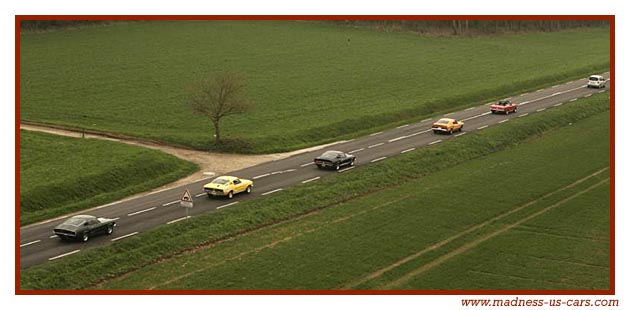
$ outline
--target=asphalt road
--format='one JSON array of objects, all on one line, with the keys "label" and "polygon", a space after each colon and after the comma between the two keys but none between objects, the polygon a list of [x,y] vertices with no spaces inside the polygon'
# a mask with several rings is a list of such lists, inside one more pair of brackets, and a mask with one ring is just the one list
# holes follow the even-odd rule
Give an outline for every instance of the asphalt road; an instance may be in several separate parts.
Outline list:
[{"label": "asphalt road", "polygon": [[[433,122],[443,116],[435,117],[341,143],[321,149],[303,153],[280,160],[265,163],[229,173],[231,175],[254,180],[254,191],[250,194],[240,194],[231,199],[209,199],[203,191],[203,185],[213,178],[201,180],[182,186],[151,193],[135,199],[117,202],[95,208],[83,213],[108,218],[117,218],[118,225],[112,235],[92,237],[87,243],[63,241],[53,235],[52,229],[66,218],[61,218],[21,227],[19,252],[21,269],[74,254],[89,247],[97,246],[135,236],[158,226],[185,220],[186,210],[179,205],[179,200],[187,187],[191,191],[195,207],[189,210],[190,217],[223,208],[237,208],[240,202],[262,196],[271,195],[301,183],[316,182],[321,178],[334,173],[352,173],[353,169],[421,148],[430,146],[493,126],[498,126],[511,119],[544,112],[564,104],[570,104],[580,98],[608,90],[610,82],[605,89],[586,89],[586,79],[581,79],[513,97],[512,101],[519,104],[518,112],[507,115],[491,114],[487,104],[444,115],[465,122],[463,132],[451,134],[434,134],[430,128]],[[353,154],[357,157],[355,167],[344,169],[337,172],[319,170],[313,164],[313,158],[330,149],[342,151]],[[609,73],[605,72],[604,77],[609,79]]]}]

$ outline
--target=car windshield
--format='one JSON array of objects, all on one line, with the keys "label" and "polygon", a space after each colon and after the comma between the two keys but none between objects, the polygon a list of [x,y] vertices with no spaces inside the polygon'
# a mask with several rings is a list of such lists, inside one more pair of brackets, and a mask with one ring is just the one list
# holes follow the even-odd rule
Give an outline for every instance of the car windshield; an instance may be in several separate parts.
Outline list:
[{"label": "car windshield", "polygon": [[510,102],[506,100],[502,100],[504,101],[499,101],[498,104],[504,106],[508,104]]},{"label": "car windshield", "polygon": [[328,151],[324,153],[320,156],[322,157],[327,158],[335,158],[338,154],[342,154],[340,152],[332,151]]},{"label": "car windshield", "polygon": [[217,184],[225,184],[229,182],[229,180],[224,178],[218,178],[214,180],[213,179],[212,183]]},{"label": "car windshield", "polygon": [[77,226],[81,226],[85,221],[85,219],[77,218],[71,218],[64,222],[64,224],[68,225]]},{"label": "car windshield", "polygon": [[436,123],[443,124],[448,124],[449,122],[449,120],[445,119],[441,119]]},{"label": "car windshield", "polygon": [[597,77],[592,76],[588,78],[590,79],[588,80],[593,81],[597,81],[600,79]]}]

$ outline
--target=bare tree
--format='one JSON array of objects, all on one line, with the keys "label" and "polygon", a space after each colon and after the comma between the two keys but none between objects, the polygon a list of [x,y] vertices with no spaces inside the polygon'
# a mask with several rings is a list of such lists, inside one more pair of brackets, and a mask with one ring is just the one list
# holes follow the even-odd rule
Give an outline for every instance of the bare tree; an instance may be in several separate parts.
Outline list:
[{"label": "bare tree", "polygon": [[215,142],[217,144],[221,143],[221,138],[220,123],[221,119],[229,115],[238,114],[245,112],[251,108],[251,103],[245,96],[244,91],[246,84],[243,77],[234,73],[227,72],[200,81],[190,86],[189,95],[186,100],[186,104],[191,108],[194,113],[207,117],[212,123],[214,128]]}]

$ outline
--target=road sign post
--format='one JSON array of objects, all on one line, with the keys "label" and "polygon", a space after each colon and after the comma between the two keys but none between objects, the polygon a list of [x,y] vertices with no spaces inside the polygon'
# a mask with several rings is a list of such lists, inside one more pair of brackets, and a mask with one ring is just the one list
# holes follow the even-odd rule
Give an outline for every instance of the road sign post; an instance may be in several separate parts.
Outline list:
[{"label": "road sign post", "polygon": [[185,208],[186,212],[186,218],[190,217],[189,216],[189,209],[192,208],[193,208],[193,199],[188,189],[186,189],[182,196],[180,200],[180,206]]}]

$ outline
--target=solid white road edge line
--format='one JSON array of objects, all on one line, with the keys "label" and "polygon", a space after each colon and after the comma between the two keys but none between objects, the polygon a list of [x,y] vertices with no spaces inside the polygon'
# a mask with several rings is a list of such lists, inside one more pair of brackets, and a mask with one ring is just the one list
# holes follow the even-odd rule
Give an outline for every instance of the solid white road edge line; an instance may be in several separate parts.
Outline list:
[{"label": "solid white road edge line", "polygon": [[41,242],[41,240],[37,240],[23,244],[20,245],[20,248],[26,246],[34,244]]},{"label": "solid white road edge line", "polygon": [[48,259],[49,261],[64,257],[64,256],[68,256],[69,255],[74,254],[80,251],[81,250],[76,250],[66,253],[53,257],[52,257]]},{"label": "solid white road edge line", "polygon": [[375,159],[371,161],[372,163],[375,162],[386,159],[388,157],[381,157],[376,159]]},{"label": "solid white road edge line", "polygon": [[369,148],[367,149],[377,147],[382,145],[385,143],[379,143],[377,144],[375,144],[367,147]]},{"label": "solid white road edge line", "polygon": [[365,150],[365,148],[361,148],[359,149],[357,149],[349,152],[347,153],[351,154]]},{"label": "solid white road edge line", "polygon": [[432,142],[431,142],[427,145],[431,145],[436,144],[442,142],[442,140],[437,140]]},{"label": "solid white road edge line", "polygon": [[412,148],[408,149],[401,151],[401,154],[415,150],[417,148]]},{"label": "solid white road edge line", "polygon": [[239,201],[235,201],[235,202],[230,203],[220,206],[216,208],[217,210],[223,208],[234,205],[239,203]]},{"label": "solid white road edge line", "polygon": [[[127,216],[131,216],[139,214],[153,210],[157,208],[158,207],[151,207],[153,208],[149,208],[135,212],[127,214]],[[204,194],[205,196],[205,193]]]},{"label": "solid white road edge line", "polygon": [[278,189],[277,189],[264,193],[261,194],[262,196],[270,194],[281,191],[284,189],[280,188]]},{"label": "solid white road edge line", "polygon": [[125,235],[115,238],[111,239],[112,242],[125,238],[138,234],[139,232],[135,231],[137,232],[135,232]]},{"label": "solid white road edge line", "polygon": [[320,177],[316,177],[314,178],[308,179],[301,182],[302,184],[306,183],[320,179]]},{"label": "solid white road edge line", "polygon": [[267,173],[262,175],[256,176],[255,176],[251,179],[257,179],[265,177],[270,175],[270,173]]},{"label": "solid white road edge line", "polygon": [[476,129],[480,130],[484,129],[488,127],[488,125],[484,125],[484,126],[479,127]]},{"label": "solid white road edge line", "polygon": [[187,216],[180,218],[167,222],[167,224],[171,224],[176,222],[190,218],[190,216]]}]

